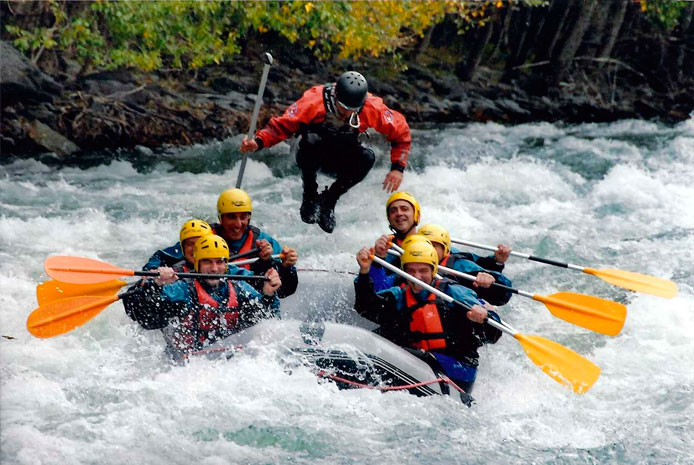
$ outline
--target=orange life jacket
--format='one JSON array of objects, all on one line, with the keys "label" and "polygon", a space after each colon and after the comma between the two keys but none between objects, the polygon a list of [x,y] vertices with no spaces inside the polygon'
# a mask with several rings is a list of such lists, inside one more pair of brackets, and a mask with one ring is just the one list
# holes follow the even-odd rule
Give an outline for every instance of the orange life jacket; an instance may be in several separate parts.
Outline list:
[{"label": "orange life jacket", "polygon": [[[240,254],[246,252],[250,250],[254,247],[257,240],[260,234],[260,230],[258,228],[248,225],[248,234],[246,239],[236,254]],[[250,270],[250,264],[245,264],[238,266]],[[248,257],[244,257],[237,260],[243,260]]]},{"label": "orange life jacket", "polygon": [[413,341],[412,346],[416,348],[426,350],[443,349],[447,346],[441,318],[439,311],[435,294],[431,293],[425,302],[421,302],[417,300],[409,285],[405,291],[405,295],[407,311],[411,311],[410,331]]}]

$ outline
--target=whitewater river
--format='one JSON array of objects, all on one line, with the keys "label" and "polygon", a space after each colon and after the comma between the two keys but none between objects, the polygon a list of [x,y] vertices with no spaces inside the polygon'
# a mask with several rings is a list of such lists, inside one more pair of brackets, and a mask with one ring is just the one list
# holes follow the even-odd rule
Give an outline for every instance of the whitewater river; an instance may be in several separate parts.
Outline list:
[{"label": "whitewater river", "polygon": [[[176,242],[180,225],[191,216],[214,220],[217,195],[237,182],[239,138],[181,150],[124,152],[111,164],[95,156],[84,166],[55,169],[53,159],[4,162],[0,167],[0,458],[2,464],[452,464],[694,464],[694,119],[672,126],[640,121],[572,126],[530,124],[511,127],[480,124],[414,131],[411,163],[401,188],[415,194],[422,204],[422,221],[447,225],[453,237],[494,245],[504,241],[519,251],[585,266],[630,270],[673,280],[679,285],[679,295],[670,300],[623,290],[590,275],[511,257],[505,272],[519,289],[545,295],[560,291],[580,292],[622,302],[629,308],[624,332],[613,338],[584,330],[556,318],[539,302],[517,296],[499,313],[520,332],[544,336],[578,352],[602,367],[602,376],[586,395],[576,395],[541,372],[526,356],[517,340],[507,336],[481,351],[480,369],[474,393],[477,403],[470,410],[452,397],[418,398],[407,394],[357,390],[341,391],[301,367],[289,373],[270,351],[257,357],[240,355],[229,361],[197,360],[181,368],[166,364],[160,332],[142,330],[126,316],[120,303],[113,304],[84,326],[54,339],[36,339],[25,330],[26,317],[37,307],[35,286],[45,279],[43,260],[51,254],[87,256],[128,268],[139,268],[154,250]],[[299,220],[301,182],[285,143],[250,160],[242,183],[254,200],[253,222],[283,243],[299,249],[301,268],[356,271],[355,252],[387,231],[382,183],[388,167],[386,147],[377,137],[371,137],[380,161],[363,183],[343,197],[337,207],[338,226],[332,236]],[[349,290],[350,276],[334,274]],[[321,294],[321,288],[305,289],[301,292]],[[333,290],[325,299],[341,298]]]}]

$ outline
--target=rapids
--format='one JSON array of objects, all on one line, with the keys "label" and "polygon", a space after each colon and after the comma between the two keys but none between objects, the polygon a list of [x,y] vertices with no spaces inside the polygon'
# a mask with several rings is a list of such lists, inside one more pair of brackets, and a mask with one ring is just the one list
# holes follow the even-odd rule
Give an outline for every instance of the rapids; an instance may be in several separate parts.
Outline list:
[{"label": "rapids", "polygon": [[[623,332],[612,339],[555,319],[541,303],[515,296],[499,314],[522,333],[541,335],[573,349],[602,367],[602,376],[588,393],[580,397],[545,376],[527,357],[516,340],[507,336],[482,350],[472,409],[449,397],[419,398],[405,394],[360,390],[340,391],[330,382],[319,382],[307,368],[285,368],[271,348],[253,357],[241,355],[229,361],[196,360],[181,368],[165,363],[160,332],[142,330],[124,314],[121,303],[114,304],[84,326],[59,337],[42,340],[30,336],[24,324],[36,304],[35,285],[45,279],[42,262],[50,254],[89,256],[128,268],[139,268],[153,251],[176,242],[181,223],[194,216],[214,221],[217,194],[236,183],[239,138],[184,149],[121,151],[108,163],[104,154],[94,154],[80,166],[55,167],[54,159],[4,161],[0,166],[0,458],[2,464],[419,464],[693,464],[694,460],[694,126],[694,118],[674,126],[638,120],[570,126],[541,123],[509,127],[488,123],[413,131],[413,148],[402,188],[415,194],[422,206],[422,221],[444,224],[454,237],[487,244],[508,243],[519,251],[585,266],[631,270],[676,281],[680,294],[671,300],[626,291],[584,274],[511,257],[505,271],[518,289],[545,295],[564,290],[600,296],[627,304],[628,316]],[[357,271],[354,253],[387,231],[382,183],[389,164],[385,143],[375,137],[365,143],[375,147],[379,162],[365,180],[341,199],[336,210],[338,225],[332,236],[300,221],[301,181],[286,143],[249,158],[242,184],[254,201],[253,223],[300,253],[299,268]],[[335,274],[349,288],[351,279]],[[304,292],[321,294],[319,286]]]}]

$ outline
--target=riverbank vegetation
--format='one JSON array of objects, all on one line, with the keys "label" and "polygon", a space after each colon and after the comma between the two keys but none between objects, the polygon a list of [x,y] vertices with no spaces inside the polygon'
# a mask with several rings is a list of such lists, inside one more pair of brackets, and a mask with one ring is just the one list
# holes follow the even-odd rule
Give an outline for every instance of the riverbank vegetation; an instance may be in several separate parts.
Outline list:
[{"label": "riverbank vegetation", "polygon": [[[232,92],[253,93],[254,81],[244,80],[243,74],[255,70],[243,64],[263,50],[280,51],[274,89],[271,74],[270,97],[280,107],[298,96],[308,81],[325,82],[337,70],[350,67],[366,71],[375,91],[398,97],[392,104],[412,121],[494,121],[512,123],[536,119],[607,120],[628,117],[653,117],[681,120],[691,113],[694,91],[694,2],[662,0],[629,0],[335,1],[123,1],[3,0],[0,4],[3,19],[2,40],[13,45],[60,86],[52,101],[64,99],[64,115],[79,116],[83,125],[86,104],[95,118],[100,107],[121,108],[103,97],[139,92],[138,106],[154,81],[186,99],[182,91],[206,87],[228,97],[228,114],[214,120],[214,124],[231,124],[236,130],[244,125],[237,120],[247,108]],[[26,103],[3,91],[3,101],[21,104],[3,115],[3,128],[8,127],[7,117],[16,119],[13,132],[19,138],[27,120],[38,119],[70,138],[82,139],[80,129],[61,115],[45,116],[46,111],[26,111]],[[189,100],[168,105],[180,114],[162,113],[156,125],[138,125],[136,131],[148,130],[153,137],[131,139],[156,145],[156,127],[176,119],[176,134],[189,123],[180,119],[181,108],[206,111]],[[96,86],[83,84],[107,73],[110,80],[133,81],[131,87],[105,89],[105,95],[94,95]],[[229,131],[203,131],[161,140],[176,143],[226,135]],[[108,136],[95,145],[87,142],[88,147],[108,145]],[[110,122],[122,120],[115,109]]]}]

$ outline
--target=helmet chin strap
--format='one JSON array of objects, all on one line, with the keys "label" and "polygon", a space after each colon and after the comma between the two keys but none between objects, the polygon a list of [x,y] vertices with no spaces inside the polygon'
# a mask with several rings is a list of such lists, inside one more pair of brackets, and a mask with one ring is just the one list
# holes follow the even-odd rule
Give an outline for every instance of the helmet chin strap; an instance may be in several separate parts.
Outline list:
[{"label": "helmet chin strap", "polygon": [[349,119],[349,123],[350,127],[357,129],[359,129],[360,125],[360,121],[359,119],[358,112],[354,112],[353,111]]}]

